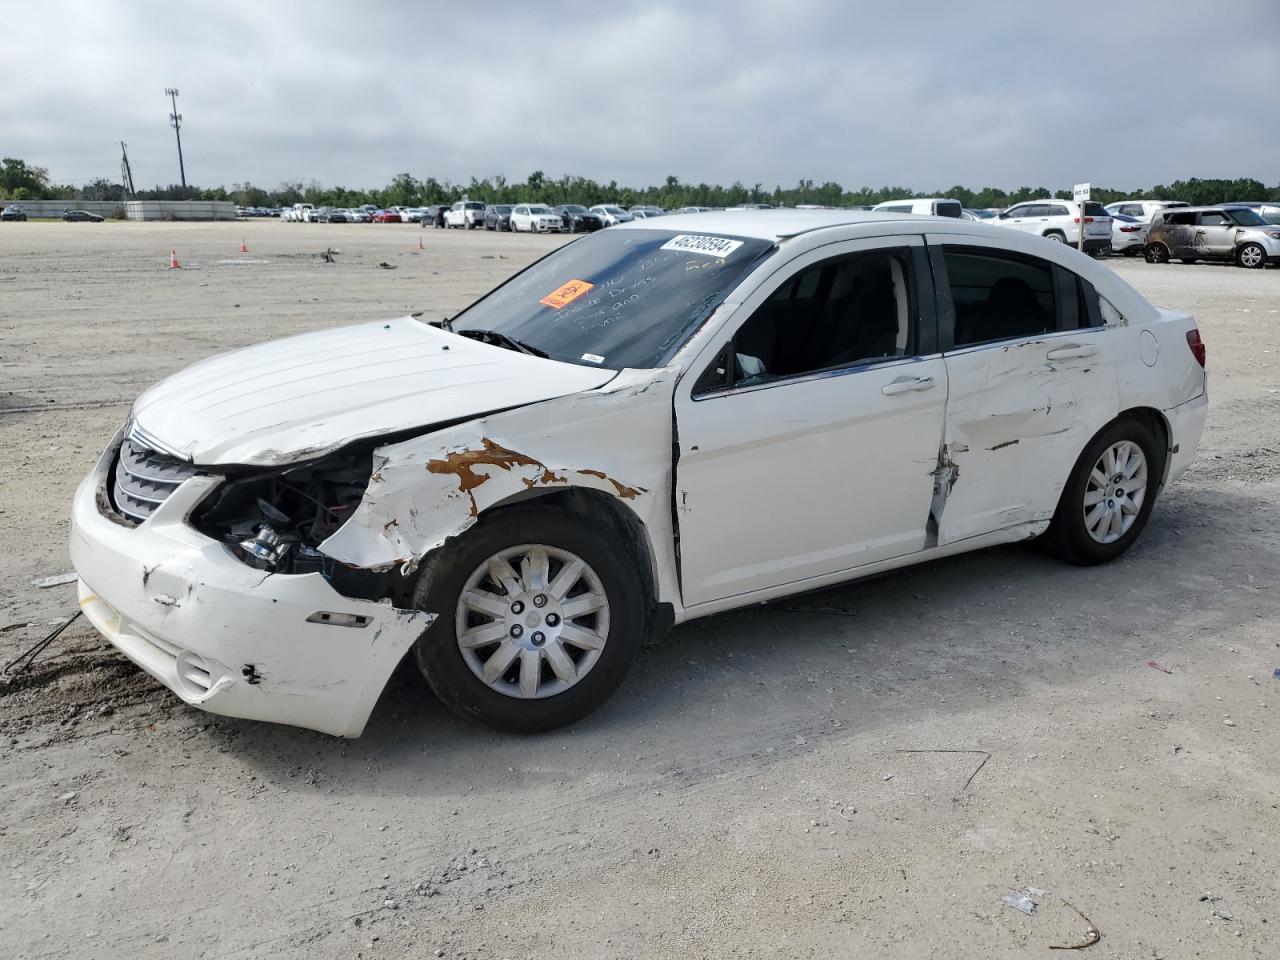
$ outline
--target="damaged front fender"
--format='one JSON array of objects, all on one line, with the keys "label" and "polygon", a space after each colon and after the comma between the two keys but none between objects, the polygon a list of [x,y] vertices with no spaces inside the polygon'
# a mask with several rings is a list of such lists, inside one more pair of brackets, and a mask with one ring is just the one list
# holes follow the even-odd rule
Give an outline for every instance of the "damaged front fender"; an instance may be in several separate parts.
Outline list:
[{"label": "damaged front fender", "polygon": [[368,488],[351,518],[319,547],[325,555],[343,563],[374,570],[412,571],[426,554],[466,531],[481,515],[499,505],[553,490],[577,488],[603,492],[631,511],[645,528],[660,600],[675,595],[671,518],[672,397],[675,369],[625,370],[603,388],[526,406],[376,449]]}]

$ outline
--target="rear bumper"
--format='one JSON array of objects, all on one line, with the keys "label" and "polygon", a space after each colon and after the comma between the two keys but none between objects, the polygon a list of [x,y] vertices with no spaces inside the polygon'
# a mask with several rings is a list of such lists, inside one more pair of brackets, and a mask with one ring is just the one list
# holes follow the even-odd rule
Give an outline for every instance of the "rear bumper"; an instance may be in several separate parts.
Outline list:
[{"label": "rear bumper", "polygon": [[1207,386],[1198,397],[1163,411],[1170,427],[1170,456],[1166,472],[1165,485],[1171,484],[1181,477],[1195,458],[1206,418],[1208,406]]},{"label": "rear bumper", "polygon": [[[282,723],[347,737],[359,736],[392,670],[434,618],[431,614],[393,608],[389,603],[353,600],[338,594],[320,574],[270,575],[241,563],[221,545],[196,531],[185,522],[192,509],[220,481],[200,475],[188,480],[142,524],[134,528],[105,516],[98,506],[115,444],[81,484],[73,501],[70,552],[79,580],[79,603],[87,619],[127,657],[189,704],[222,715]],[[307,621],[308,617],[326,611],[366,618],[358,628]]]}]

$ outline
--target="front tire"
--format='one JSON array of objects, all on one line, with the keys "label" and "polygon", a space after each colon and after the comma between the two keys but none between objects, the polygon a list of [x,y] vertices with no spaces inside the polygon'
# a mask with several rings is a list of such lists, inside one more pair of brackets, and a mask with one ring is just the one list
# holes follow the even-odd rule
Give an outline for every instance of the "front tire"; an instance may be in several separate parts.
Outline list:
[{"label": "front tire", "polygon": [[1116,559],[1134,543],[1144,527],[1153,507],[1163,472],[1164,456],[1150,429],[1140,420],[1125,418],[1114,422],[1098,433],[1080,456],[1065,486],[1052,522],[1043,539],[1044,545],[1062,560],[1075,565],[1097,565]]},{"label": "front tire", "polygon": [[1256,243],[1246,243],[1239,248],[1236,254],[1236,261],[1239,266],[1252,269],[1259,269],[1265,267],[1267,260],[1267,254],[1263,247]]},{"label": "front tire", "polygon": [[619,554],[605,532],[563,509],[533,505],[506,509],[485,517],[451,548],[447,557],[435,557],[424,566],[414,597],[414,607],[439,614],[437,619],[413,647],[417,663],[436,696],[462,717],[514,732],[541,732],[576,722],[597,709],[621,683],[643,640],[648,621],[638,575],[628,557]]}]

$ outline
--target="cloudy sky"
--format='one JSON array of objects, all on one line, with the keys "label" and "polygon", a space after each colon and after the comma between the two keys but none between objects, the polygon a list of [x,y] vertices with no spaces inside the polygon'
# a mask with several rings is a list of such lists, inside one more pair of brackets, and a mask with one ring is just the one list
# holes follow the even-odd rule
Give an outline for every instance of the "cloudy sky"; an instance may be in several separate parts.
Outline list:
[{"label": "cloudy sky", "polygon": [[138,186],[178,181],[166,86],[177,86],[188,181],[200,185],[311,180],[354,187],[384,185],[397,172],[455,180],[499,174],[521,181],[534,169],[641,185],[665,179],[793,185],[800,178],[859,186],[1065,186],[1083,180],[1125,188],[1193,176],[1280,179],[1280,0],[1073,0],[898,0],[696,0],[647,2],[331,0],[80,0],[7,5],[0,71],[0,152],[48,168],[56,183],[119,177],[119,140],[127,141]]}]

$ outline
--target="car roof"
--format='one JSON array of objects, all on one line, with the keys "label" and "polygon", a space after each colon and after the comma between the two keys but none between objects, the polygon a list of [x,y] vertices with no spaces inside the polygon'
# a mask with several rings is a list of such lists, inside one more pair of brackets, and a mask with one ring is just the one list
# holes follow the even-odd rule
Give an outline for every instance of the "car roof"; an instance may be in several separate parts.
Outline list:
[{"label": "car roof", "polygon": [[[647,220],[621,224],[610,229],[659,229],[673,233],[689,232],[716,234],[776,240],[818,230],[856,225],[893,222],[917,224],[923,231],[931,224],[945,223],[950,228],[960,221],[949,218],[881,211],[841,210],[799,210],[791,208],[760,210],[712,211],[691,214],[671,213],[655,221]],[[1008,233],[1008,227],[991,228]],[[985,236],[987,231],[974,231]]]}]

